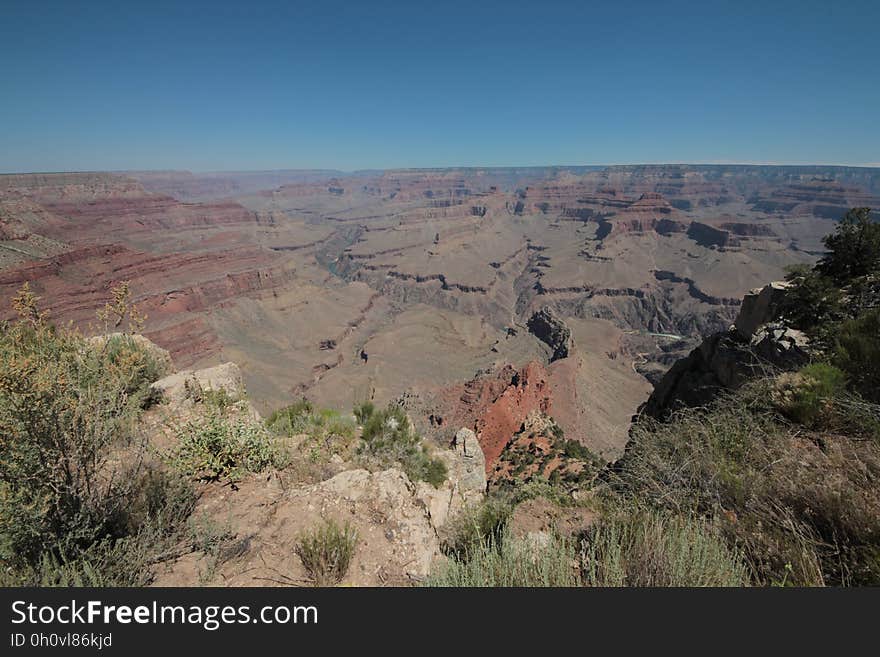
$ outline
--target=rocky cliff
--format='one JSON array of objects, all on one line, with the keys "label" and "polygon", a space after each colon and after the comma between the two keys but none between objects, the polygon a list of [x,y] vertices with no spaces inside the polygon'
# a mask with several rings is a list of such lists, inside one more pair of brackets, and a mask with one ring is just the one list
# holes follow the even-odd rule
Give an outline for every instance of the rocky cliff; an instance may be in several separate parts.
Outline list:
[{"label": "rocky cliff", "polygon": [[709,402],[722,391],[735,389],[750,379],[762,374],[796,369],[809,361],[809,342],[804,334],[777,321],[779,307],[788,285],[778,281],[753,290],[744,297],[740,311],[733,325],[726,331],[716,333],[708,337],[686,357],[676,362],[659,382],[642,409],[643,413],[661,419],[682,406],[698,406]]}]

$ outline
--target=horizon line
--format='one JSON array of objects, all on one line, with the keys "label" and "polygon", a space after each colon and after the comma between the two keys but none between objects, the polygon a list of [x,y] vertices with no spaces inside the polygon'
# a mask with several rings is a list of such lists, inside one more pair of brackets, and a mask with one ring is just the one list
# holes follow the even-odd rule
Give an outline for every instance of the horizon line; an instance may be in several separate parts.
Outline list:
[{"label": "horizon line", "polygon": [[8,170],[0,171],[0,175],[39,175],[85,173],[131,174],[136,173],[189,173],[194,175],[248,173],[295,172],[319,172],[350,174],[370,172],[459,170],[464,169],[542,169],[565,168],[602,168],[652,166],[740,166],[763,167],[821,167],[879,169],[880,162],[854,163],[758,161],[719,161],[671,161],[570,164],[472,165],[390,167],[362,167],[349,169],[326,167],[287,167],[243,169],[145,168],[117,169],[80,169],[58,170],[19,171]]}]

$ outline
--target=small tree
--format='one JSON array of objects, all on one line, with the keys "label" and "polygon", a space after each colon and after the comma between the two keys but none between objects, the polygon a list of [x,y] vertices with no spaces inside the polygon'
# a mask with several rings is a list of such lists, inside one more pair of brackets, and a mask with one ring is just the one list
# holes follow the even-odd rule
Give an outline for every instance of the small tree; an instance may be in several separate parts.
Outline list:
[{"label": "small tree", "polygon": [[872,221],[870,208],[863,207],[850,209],[838,224],[834,233],[824,238],[824,243],[829,252],[817,265],[817,271],[831,278],[842,285],[855,278],[880,270],[880,224]]}]

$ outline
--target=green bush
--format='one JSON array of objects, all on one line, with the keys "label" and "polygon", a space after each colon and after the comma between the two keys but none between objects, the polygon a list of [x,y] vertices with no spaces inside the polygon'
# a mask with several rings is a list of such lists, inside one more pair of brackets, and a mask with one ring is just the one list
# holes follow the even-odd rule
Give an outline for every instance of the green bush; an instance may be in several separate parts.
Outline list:
[{"label": "green bush", "polygon": [[880,308],[866,313],[858,318],[844,322],[837,332],[837,344],[831,360],[848,375],[854,389],[866,399],[880,404]]},{"label": "green bush", "polygon": [[506,527],[514,507],[512,496],[495,494],[486,497],[480,504],[467,508],[455,518],[446,530],[447,535],[443,542],[443,551],[448,555],[465,562],[472,553],[481,550],[486,544],[497,546],[501,544]]},{"label": "green bush", "polygon": [[150,385],[168,373],[166,363],[160,360],[152,353],[128,334],[121,334],[110,337],[102,348],[102,359],[107,365],[106,375],[117,379],[117,384],[128,394],[143,400],[142,406],[146,406],[155,401],[154,395],[150,390]]},{"label": "green bush", "polygon": [[349,568],[357,543],[357,532],[348,524],[341,525],[330,519],[318,528],[307,532],[300,536],[295,548],[296,553],[300,558],[307,573],[314,586],[334,586],[344,578]]},{"label": "green bush", "polygon": [[781,405],[784,412],[793,420],[807,426],[817,426],[833,412],[833,401],[844,393],[846,385],[846,374],[838,368],[826,363],[814,363],[800,369],[794,388],[789,391]]},{"label": "green bush", "polygon": [[438,488],[447,478],[447,468],[441,459],[432,456],[419,435],[415,432],[411,422],[404,411],[399,406],[389,405],[385,410],[373,412],[363,427],[361,444],[358,449],[358,457],[365,466],[385,468],[391,467],[399,463],[411,481],[425,481]]},{"label": "green bush", "polygon": [[209,408],[208,412],[186,423],[178,432],[178,445],[170,456],[170,462],[181,472],[196,479],[206,481],[227,480],[234,483],[247,472],[260,472],[270,467],[284,467],[285,454],[279,445],[261,424],[244,415],[228,416],[217,409]]},{"label": "green bush", "polygon": [[816,346],[825,347],[833,343],[836,324],[847,316],[842,290],[832,279],[804,265],[790,268],[786,279],[791,285],[782,299],[779,312],[781,318],[793,327],[805,331]]},{"label": "green bush", "polygon": [[25,285],[14,301],[21,320],[0,325],[0,567],[13,573],[34,572],[48,563],[73,564],[99,545],[111,545],[102,554],[114,553],[118,541],[137,531],[140,521],[133,521],[130,511],[141,490],[144,447],[134,428],[147,395],[148,384],[158,371],[144,349],[128,336],[107,342],[103,348],[89,343],[73,330],[55,330],[37,308],[37,299]]},{"label": "green bush", "polygon": [[358,424],[363,425],[371,418],[375,411],[375,405],[370,401],[365,401],[355,406],[353,412],[358,423]]},{"label": "green bush", "polygon": [[720,532],[703,521],[681,516],[669,516],[654,512],[653,511],[615,512],[603,518],[584,540],[582,555],[583,581],[587,586],[673,586],[744,586],[749,584],[748,570],[740,555],[728,547]]},{"label": "green bush", "polygon": [[312,419],[314,410],[312,403],[305,399],[303,399],[273,412],[266,421],[267,426],[274,434],[288,436],[303,433],[314,423]]},{"label": "green bush", "polygon": [[351,455],[356,436],[356,428],[353,418],[343,416],[335,410],[325,409],[316,410],[311,403],[304,399],[274,412],[265,423],[272,434],[283,437],[305,436],[305,440],[300,442],[296,452],[292,456],[298,456],[297,467],[312,471],[327,463],[334,454],[338,454],[347,460]]},{"label": "green bush", "polygon": [[230,394],[228,390],[222,387],[217,389],[209,388],[205,388],[195,379],[187,379],[184,383],[184,394],[185,398],[197,403],[202,403],[225,413],[242,400],[236,395]]},{"label": "green bush", "polygon": [[836,226],[835,232],[823,239],[828,252],[820,261],[816,267],[817,271],[843,285],[854,279],[880,270],[880,223],[872,222],[870,208],[864,207],[850,209]]}]

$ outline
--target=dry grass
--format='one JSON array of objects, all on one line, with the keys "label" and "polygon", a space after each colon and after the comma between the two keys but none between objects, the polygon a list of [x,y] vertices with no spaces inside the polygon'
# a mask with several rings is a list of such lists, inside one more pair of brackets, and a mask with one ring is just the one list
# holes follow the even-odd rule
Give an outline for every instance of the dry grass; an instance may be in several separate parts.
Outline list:
[{"label": "dry grass", "polygon": [[677,513],[711,518],[718,523],[729,544],[743,550],[755,581],[760,584],[791,583],[804,585],[880,583],[880,445],[876,439],[860,435],[811,430],[783,419],[771,405],[772,381],[758,381],[720,399],[707,408],[680,411],[668,423],[638,422],[626,453],[609,478],[610,489],[627,500]]},{"label": "dry grass", "polygon": [[592,530],[582,544],[583,582],[589,586],[635,587],[664,586],[668,587],[745,586],[749,584],[748,569],[740,554],[730,549],[716,527],[704,521],[684,516],[671,516],[649,511],[636,510],[630,513],[612,513]]}]

